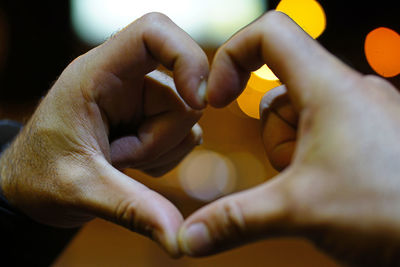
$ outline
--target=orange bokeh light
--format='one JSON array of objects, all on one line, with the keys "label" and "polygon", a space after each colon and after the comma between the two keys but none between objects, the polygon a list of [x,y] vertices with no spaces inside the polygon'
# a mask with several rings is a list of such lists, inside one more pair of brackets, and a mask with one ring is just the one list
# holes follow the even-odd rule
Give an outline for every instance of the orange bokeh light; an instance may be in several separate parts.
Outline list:
[{"label": "orange bokeh light", "polygon": [[365,40],[365,46],[364,46],[366,58],[372,69],[380,75],[384,77],[393,77],[400,74],[400,35],[396,32],[388,28],[381,27],[376,29],[375,29],[368,34]]}]

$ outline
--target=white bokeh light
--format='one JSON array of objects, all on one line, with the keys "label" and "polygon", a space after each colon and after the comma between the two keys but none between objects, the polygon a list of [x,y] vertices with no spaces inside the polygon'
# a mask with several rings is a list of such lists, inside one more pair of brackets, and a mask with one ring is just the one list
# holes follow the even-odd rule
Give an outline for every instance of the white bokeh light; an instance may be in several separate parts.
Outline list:
[{"label": "white bokeh light", "polygon": [[229,38],[232,34],[252,21],[262,14],[266,9],[264,0],[171,0],[167,1],[163,0],[149,0],[145,1],[139,0],[71,0],[71,8],[72,24],[79,37],[89,44],[96,45],[101,43],[113,34],[121,29],[136,19],[149,12],[160,12],[165,14],[171,18],[175,23],[186,31],[198,42],[202,44],[213,45],[219,45]]},{"label": "white bokeh light", "polygon": [[179,168],[179,177],[182,187],[187,194],[194,198],[204,201],[210,201],[227,194],[231,193],[235,188],[237,176],[236,168],[229,158],[216,152],[209,150],[197,150],[189,154],[185,160],[181,164]]}]

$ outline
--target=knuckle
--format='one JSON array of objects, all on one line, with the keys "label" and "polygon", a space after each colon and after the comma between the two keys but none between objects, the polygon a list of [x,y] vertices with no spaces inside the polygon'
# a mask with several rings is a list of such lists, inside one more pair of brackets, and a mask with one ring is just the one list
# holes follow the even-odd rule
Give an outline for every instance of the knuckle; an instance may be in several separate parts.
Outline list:
[{"label": "knuckle", "polygon": [[368,74],[370,75],[365,75],[363,78],[363,80],[366,84],[370,86],[371,85],[378,87],[387,88],[392,88],[392,87],[391,83],[386,80],[385,79],[380,77],[376,75]]},{"label": "knuckle", "polygon": [[151,12],[142,16],[140,19],[142,22],[151,24],[156,23],[161,23],[159,22],[166,23],[167,23],[171,21],[168,16],[162,13],[158,12]]},{"label": "knuckle", "polygon": [[225,239],[226,237],[237,236],[241,236],[245,232],[246,226],[245,220],[243,214],[241,207],[239,203],[233,199],[227,199],[227,201],[224,201],[220,206],[216,215],[221,217],[219,218],[223,218],[217,226],[216,232],[221,235],[221,239]]},{"label": "knuckle", "polygon": [[115,210],[115,215],[114,215],[116,223],[132,231],[139,232],[144,235],[149,236],[151,236],[151,229],[148,227],[140,227],[138,220],[137,212],[139,204],[135,200],[131,198],[126,198],[128,199],[122,199],[118,204]]},{"label": "knuckle", "polygon": [[364,80],[374,82],[380,82],[384,81],[384,79],[376,75],[372,74],[366,74],[368,75],[364,75],[363,78]]},{"label": "knuckle", "polygon": [[265,25],[264,30],[268,30],[270,28],[275,28],[277,24],[283,20],[288,18],[288,16],[282,12],[273,10],[270,10],[263,15],[261,19],[261,23],[262,23],[264,27]]},{"label": "knuckle", "polygon": [[375,101],[384,101],[388,103],[387,101],[391,102],[395,101],[396,104],[398,100],[399,102],[399,94],[398,89],[393,86],[389,81],[383,78],[376,75],[366,75],[362,77],[361,85],[362,84],[362,88],[368,92],[369,92],[369,96],[371,96],[374,100]]}]

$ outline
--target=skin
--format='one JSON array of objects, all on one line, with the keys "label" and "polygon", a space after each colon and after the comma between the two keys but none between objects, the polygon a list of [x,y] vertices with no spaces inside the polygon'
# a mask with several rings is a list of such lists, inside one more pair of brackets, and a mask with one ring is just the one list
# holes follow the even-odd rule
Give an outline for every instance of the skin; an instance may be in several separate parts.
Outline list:
[{"label": "skin", "polygon": [[306,237],[341,262],[353,266],[398,266],[400,262],[398,255],[400,242],[400,178],[400,144],[398,140],[400,129],[400,95],[391,84],[375,76],[365,76],[350,68],[329,53],[285,15],[278,12],[269,12],[234,36],[219,49],[212,64],[207,93],[209,103],[216,107],[223,107],[235,99],[243,89],[250,73],[266,62],[285,85],[264,97],[260,107],[262,116],[261,131],[268,157],[275,167],[283,171],[272,179],[254,188],[222,198],[202,208],[186,219],[179,233],[179,243],[183,252],[192,256],[206,256],[259,239],[283,236],[293,236]]},{"label": "skin", "polygon": [[[205,105],[202,97],[198,95],[199,87],[208,76],[208,61],[206,55],[194,41],[168,18],[162,14],[150,13],[135,21],[105,43],[74,60],[65,70],[40,104],[30,120],[14,142],[3,154],[0,161],[1,191],[10,203],[37,222],[58,227],[77,227],[97,216],[111,221],[152,238],[174,257],[180,253],[176,237],[183,218],[174,205],[162,196],[125,175],[121,170],[127,167],[136,168],[158,177],[171,169],[201,141],[201,128],[196,124]],[[160,63],[173,71],[174,80],[159,72],[152,72]]]}]

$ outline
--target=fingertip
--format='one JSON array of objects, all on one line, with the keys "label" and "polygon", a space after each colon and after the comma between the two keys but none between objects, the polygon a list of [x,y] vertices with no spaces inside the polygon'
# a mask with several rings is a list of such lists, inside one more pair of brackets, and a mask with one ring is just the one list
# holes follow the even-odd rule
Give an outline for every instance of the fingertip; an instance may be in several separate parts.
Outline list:
[{"label": "fingertip", "polygon": [[198,87],[197,94],[197,101],[201,109],[205,108],[207,104],[207,81],[202,79],[201,81],[200,79],[200,83]]},{"label": "fingertip", "polygon": [[191,250],[189,245],[188,244],[186,236],[186,227],[181,227],[181,228],[178,233],[178,243],[180,250],[180,251],[182,255],[193,256],[193,254]]},{"label": "fingertip", "polygon": [[183,256],[183,254],[181,250],[178,242],[177,233],[171,233],[170,234],[163,232],[165,233],[160,233],[158,237],[155,238],[156,240],[161,246],[167,254],[173,258],[177,259]]},{"label": "fingertip", "polygon": [[178,242],[181,250],[183,254],[190,256],[200,256],[205,254],[210,251],[212,245],[212,241],[209,230],[205,224],[200,222],[190,224],[181,228],[178,235]]},{"label": "fingertip", "polygon": [[168,69],[173,71],[175,84],[179,93],[188,105],[192,108],[198,110],[204,109],[207,105],[205,95],[206,81],[209,75],[209,63],[207,55],[197,43],[184,31],[166,16],[158,13],[152,13],[147,16],[147,29],[144,33],[144,40],[148,52],[152,57],[162,64]]},{"label": "fingertip", "polygon": [[167,205],[162,210],[156,211],[157,207],[147,212],[151,212],[158,213],[157,217],[159,218],[159,227],[154,228],[154,236],[156,240],[169,255],[173,258],[178,258],[182,256],[178,241],[178,233],[180,228],[183,223],[183,217],[181,214],[171,202]]},{"label": "fingertip", "polygon": [[282,181],[278,179],[273,182],[226,197],[204,207],[192,215],[185,221],[180,230],[178,236],[178,240],[181,251],[186,255],[198,257],[215,254],[253,241],[258,239],[267,237],[273,234],[284,233],[288,224],[289,210]]},{"label": "fingertip", "polygon": [[[186,65],[184,66],[176,67],[174,75],[175,84],[178,91],[181,96],[190,107],[195,110],[203,110],[208,105],[207,98],[207,88],[208,66],[206,72],[203,68],[190,71]],[[205,73],[200,75],[199,73]]]},{"label": "fingertip", "polygon": [[[153,239],[159,244],[160,244],[164,251],[174,258],[178,258],[182,256],[178,241],[178,233],[181,226],[183,222],[183,217],[175,207],[171,204],[169,207],[165,206],[164,209],[160,210],[157,212],[156,207],[147,211],[147,212],[152,213],[158,213],[154,216],[158,217],[158,224],[153,229]],[[144,227],[148,227],[145,224]]]},{"label": "fingertip", "polygon": [[222,108],[228,105],[238,97],[244,89],[250,77],[250,70],[246,70],[239,66],[233,58],[234,57],[225,45],[219,49],[215,57],[211,68],[212,70],[208,79],[207,96],[208,103],[215,108]]},{"label": "fingertip", "polygon": [[282,96],[286,94],[287,92],[286,86],[285,85],[281,85],[277,87],[276,87],[264,94],[264,95],[260,103],[260,114],[262,114],[262,111],[265,109],[269,109],[273,103],[277,98]]},{"label": "fingertip", "polygon": [[247,82],[247,78],[243,79],[246,81],[243,83],[234,75],[228,75],[228,78],[217,78],[208,86],[207,91],[207,103],[211,105],[212,107],[217,108],[221,108],[225,107],[235,100],[241,93],[245,87],[246,82]]},{"label": "fingertip", "polygon": [[[103,218],[120,225],[130,230],[151,238],[153,240],[159,244],[162,249],[172,257],[177,258],[182,254],[179,247],[177,238],[178,232],[183,222],[183,216],[175,206],[168,200],[158,193],[148,188],[112,167],[108,165],[102,170],[104,182],[99,189],[95,190],[94,194],[90,196],[89,202],[93,209],[93,214],[99,217]],[[108,164],[101,160],[102,164]]]}]

